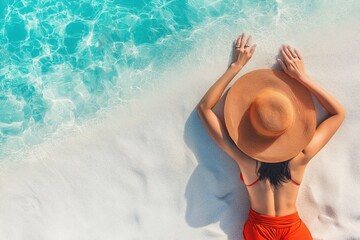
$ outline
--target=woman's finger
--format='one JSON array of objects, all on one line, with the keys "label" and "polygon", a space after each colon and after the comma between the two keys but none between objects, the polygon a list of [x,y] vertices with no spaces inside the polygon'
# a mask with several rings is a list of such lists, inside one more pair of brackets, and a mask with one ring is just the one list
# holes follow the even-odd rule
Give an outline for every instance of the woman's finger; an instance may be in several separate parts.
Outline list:
[{"label": "woman's finger", "polygon": [[297,50],[297,49],[294,48],[294,50],[299,59],[302,60],[302,58],[300,54]]},{"label": "woman's finger", "polygon": [[284,59],[286,63],[291,61],[288,56],[286,52],[285,51],[284,47],[282,48],[280,49],[282,50],[280,50]]},{"label": "woman's finger", "polygon": [[290,46],[284,46],[283,48],[285,53],[286,53],[287,56],[290,61],[291,59],[292,61],[293,57],[290,52],[288,48]]},{"label": "woman's finger", "polygon": [[252,43],[252,37],[250,34],[246,42],[245,47],[246,45],[250,47]]},{"label": "woman's finger", "polygon": [[277,59],[279,63],[280,67],[281,66],[284,71],[287,71],[287,68],[283,61],[281,59]]},{"label": "woman's finger", "polygon": [[240,48],[243,49],[244,49],[245,44],[246,40],[246,34],[243,32],[241,39],[241,41]]},{"label": "woman's finger", "polygon": [[240,47],[241,40],[241,36],[237,39],[236,46],[239,47]]},{"label": "woman's finger", "polygon": [[289,46],[287,46],[288,51],[289,49],[290,54],[292,57],[293,58],[297,58],[297,55],[293,49]]},{"label": "woman's finger", "polygon": [[241,39],[242,35],[241,35],[237,38],[235,46],[237,49],[240,47],[241,43]]}]

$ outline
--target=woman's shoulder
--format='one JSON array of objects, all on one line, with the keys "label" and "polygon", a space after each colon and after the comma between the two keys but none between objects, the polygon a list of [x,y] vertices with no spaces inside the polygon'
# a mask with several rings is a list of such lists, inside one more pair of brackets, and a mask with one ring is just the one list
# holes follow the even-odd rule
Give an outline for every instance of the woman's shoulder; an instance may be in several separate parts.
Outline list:
[{"label": "woman's shoulder", "polygon": [[303,152],[300,152],[299,154],[289,161],[289,168],[292,170],[296,170],[305,169],[308,163],[307,159]]},{"label": "woman's shoulder", "polygon": [[289,161],[289,169],[291,173],[291,179],[298,183],[302,182],[302,181],[307,164],[308,163],[303,155],[304,154],[299,154],[299,155],[295,157]]}]

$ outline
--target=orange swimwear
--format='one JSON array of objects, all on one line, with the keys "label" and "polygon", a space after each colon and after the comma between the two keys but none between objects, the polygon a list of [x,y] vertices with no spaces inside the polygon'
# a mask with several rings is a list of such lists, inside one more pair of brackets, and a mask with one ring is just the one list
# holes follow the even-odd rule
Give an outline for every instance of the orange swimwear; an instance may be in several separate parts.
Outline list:
[{"label": "orange swimwear", "polygon": [[259,213],[250,208],[248,219],[244,225],[243,234],[245,240],[313,240],[312,235],[307,227],[300,218],[297,211],[291,214],[277,217],[268,216]]},{"label": "orange swimwear", "polygon": [[[313,240],[312,236],[309,230],[305,224],[300,218],[297,211],[291,214],[282,216],[275,217],[261,214],[257,212],[250,208],[248,218],[244,225],[243,234],[245,240]],[[254,183],[247,185],[244,183],[247,186],[251,186],[258,182],[258,179]],[[292,180],[291,180],[294,184],[299,185],[299,184]],[[243,181],[242,175],[240,175],[241,180]]]}]

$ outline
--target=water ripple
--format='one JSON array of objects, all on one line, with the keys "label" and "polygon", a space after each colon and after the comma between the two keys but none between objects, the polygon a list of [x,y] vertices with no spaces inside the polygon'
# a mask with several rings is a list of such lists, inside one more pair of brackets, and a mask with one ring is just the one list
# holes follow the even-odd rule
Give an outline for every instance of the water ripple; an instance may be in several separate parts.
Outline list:
[{"label": "water ripple", "polygon": [[224,26],[229,28],[246,23],[249,28],[260,31],[262,27],[294,21],[304,12],[315,7],[311,1],[286,1],[196,0],[181,1],[169,0],[116,0],[96,1],[84,0],[76,1],[2,0],[0,4],[0,55],[2,62],[0,68],[0,158],[4,157],[52,138],[52,134],[60,129],[69,129],[91,118],[95,118],[97,113],[110,105],[126,103],[131,98],[157,81],[157,76],[187,53],[198,39],[192,37],[195,32],[204,31],[204,26]]}]

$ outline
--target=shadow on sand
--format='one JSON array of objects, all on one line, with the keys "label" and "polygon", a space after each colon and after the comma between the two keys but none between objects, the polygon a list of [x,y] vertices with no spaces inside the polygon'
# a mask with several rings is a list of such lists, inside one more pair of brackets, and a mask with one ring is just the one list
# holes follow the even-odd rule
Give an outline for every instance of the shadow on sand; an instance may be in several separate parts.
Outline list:
[{"label": "shadow on sand", "polygon": [[[235,161],[219,148],[215,142],[211,139],[203,125],[195,108],[191,113],[186,122],[184,132],[184,139],[187,145],[193,152],[198,163],[191,176],[187,184],[185,192],[185,197],[187,202],[186,213],[185,217],[188,224],[194,228],[198,228],[219,222],[220,227],[228,237],[229,240],[237,240],[242,238],[242,234],[243,226],[247,218],[250,205],[249,206],[248,194],[244,185],[240,182],[239,173],[239,168]],[[209,237],[215,237],[218,235],[209,230]],[[218,108],[222,110],[225,93]]]}]

